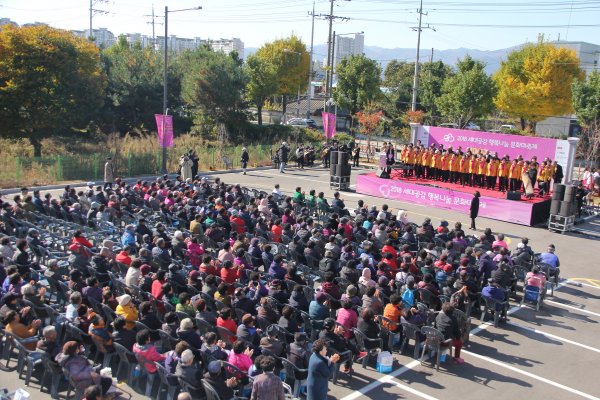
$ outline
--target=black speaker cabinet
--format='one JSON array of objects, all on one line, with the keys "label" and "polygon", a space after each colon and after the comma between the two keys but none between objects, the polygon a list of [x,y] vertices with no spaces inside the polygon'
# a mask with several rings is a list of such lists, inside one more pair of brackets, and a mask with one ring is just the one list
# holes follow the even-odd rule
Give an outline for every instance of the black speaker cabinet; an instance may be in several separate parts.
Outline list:
[{"label": "black speaker cabinet", "polygon": [[335,176],[336,166],[335,164],[331,163],[330,166],[330,174],[331,176]]},{"label": "black speaker cabinet", "polygon": [[[552,200],[564,201],[564,191],[558,192],[559,191],[554,190],[552,194]],[[562,186],[564,187],[564,185],[560,185]],[[564,188],[562,189],[564,190]],[[555,187],[556,189],[556,186]]]},{"label": "black speaker cabinet", "polygon": [[565,189],[564,194],[565,192],[565,196],[570,195],[575,195],[577,187],[574,185],[565,185]]},{"label": "black speaker cabinet", "polygon": [[337,164],[343,165],[347,165],[349,161],[349,157],[347,152],[339,151],[337,157]]},{"label": "black speaker cabinet", "polygon": [[350,164],[342,164],[341,167],[341,176],[350,176],[351,174],[351,169],[352,169]]},{"label": "black speaker cabinet", "polygon": [[561,203],[560,201],[560,206],[559,215],[565,217],[571,216],[572,215],[571,213],[572,203],[570,202],[562,201]]},{"label": "black speaker cabinet", "polygon": [[515,191],[507,191],[505,195],[505,198],[511,200],[521,200],[521,192]]},{"label": "black speaker cabinet", "polygon": [[563,184],[555,184],[553,190],[554,193],[565,193],[565,185]]},{"label": "black speaker cabinet", "polygon": [[550,212],[551,215],[558,215],[559,213],[561,202],[560,200],[555,200],[553,199],[551,203]]},{"label": "black speaker cabinet", "polygon": [[565,192],[564,196],[563,201],[568,202],[573,202],[576,198],[576,193],[574,192]]},{"label": "black speaker cabinet", "polygon": [[338,164],[338,152],[336,151],[330,151],[330,159],[331,165],[336,164]]},{"label": "black speaker cabinet", "polygon": [[387,170],[382,170],[378,169],[376,173],[376,176],[383,179],[388,179],[389,177]]}]

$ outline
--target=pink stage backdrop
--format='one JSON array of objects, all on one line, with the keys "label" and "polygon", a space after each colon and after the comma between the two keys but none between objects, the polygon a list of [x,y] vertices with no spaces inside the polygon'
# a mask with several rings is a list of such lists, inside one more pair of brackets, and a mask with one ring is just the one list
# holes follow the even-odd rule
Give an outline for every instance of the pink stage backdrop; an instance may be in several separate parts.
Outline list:
[{"label": "pink stage backdrop", "polygon": [[468,148],[487,150],[498,153],[499,157],[508,154],[511,160],[521,154],[525,160],[530,160],[533,156],[537,156],[538,162],[543,162],[546,157],[558,162],[565,170],[568,159],[568,140],[562,140],[484,132],[436,127],[420,126],[415,139],[420,141],[425,146],[443,144],[446,149],[451,146],[455,150],[461,145],[463,152]]},{"label": "pink stage backdrop", "polygon": [[[414,184],[362,175],[358,175],[356,192],[363,194],[417,204],[469,214],[472,194]],[[478,216],[530,226],[532,210],[533,205],[529,203],[486,197],[481,197]]]}]

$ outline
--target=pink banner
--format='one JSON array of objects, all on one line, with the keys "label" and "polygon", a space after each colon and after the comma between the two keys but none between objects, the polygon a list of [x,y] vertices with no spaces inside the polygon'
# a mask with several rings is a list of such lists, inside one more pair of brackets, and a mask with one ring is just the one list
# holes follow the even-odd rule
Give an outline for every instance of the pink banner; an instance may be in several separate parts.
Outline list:
[{"label": "pink banner", "polygon": [[324,130],[327,139],[329,139],[334,138],[336,126],[336,115],[330,113],[322,112],[322,115]]},{"label": "pink banner", "polygon": [[[164,127],[165,135],[163,135],[163,115],[155,114],[156,121],[158,129],[158,133],[159,143],[160,147],[174,147],[173,136],[173,123],[172,116],[167,115],[164,122]],[[164,139],[164,146],[163,143],[163,137]]]},{"label": "pink banner", "polygon": [[[358,175],[356,192],[363,194],[442,209],[446,209],[466,214],[470,214],[470,206],[473,195],[469,193],[458,192],[452,190],[407,183],[400,181],[385,179],[363,175]],[[529,203],[481,196],[478,217],[483,217],[530,226],[533,205]]]},{"label": "pink banner", "polygon": [[460,146],[465,153],[468,148],[479,150],[497,152],[500,158],[507,154],[511,160],[520,155],[526,160],[530,160],[535,155],[540,163],[547,157],[551,160],[559,162],[566,169],[568,158],[568,141],[545,138],[514,135],[436,127],[420,126],[415,139],[421,141],[424,146],[435,144],[437,148],[441,143],[447,150],[451,145],[455,151]]}]

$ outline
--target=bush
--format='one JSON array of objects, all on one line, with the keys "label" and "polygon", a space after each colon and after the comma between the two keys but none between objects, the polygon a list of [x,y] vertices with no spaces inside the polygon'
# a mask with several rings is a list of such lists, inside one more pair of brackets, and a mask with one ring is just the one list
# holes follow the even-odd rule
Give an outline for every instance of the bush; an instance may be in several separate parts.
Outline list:
[{"label": "bush", "polygon": [[531,135],[533,134],[517,129],[501,129],[502,133],[507,134],[521,136],[535,136],[535,134]]},{"label": "bush", "polygon": [[341,133],[343,134],[335,134],[334,138],[341,142],[344,141],[348,142],[353,139],[354,138],[346,134]]}]

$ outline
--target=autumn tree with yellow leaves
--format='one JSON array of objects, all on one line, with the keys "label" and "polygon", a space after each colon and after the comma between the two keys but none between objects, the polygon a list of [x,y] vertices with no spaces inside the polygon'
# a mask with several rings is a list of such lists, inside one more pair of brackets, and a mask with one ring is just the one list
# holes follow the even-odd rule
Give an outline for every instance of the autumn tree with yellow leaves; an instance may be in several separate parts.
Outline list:
[{"label": "autumn tree with yellow leaves", "polygon": [[501,68],[494,74],[493,78],[498,88],[498,92],[495,102],[497,108],[513,117],[521,118],[521,128],[525,130],[526,120],[533,129],[534,124],[550,116],[560,116],[573,113],[571,83],[585,80],[585,73],[580,67],[580,59],[576,57],[576,51],[565,47],[558,47],[540,35],[536,43],[528,43],[509,53],[507,59],[501,62]]}]

